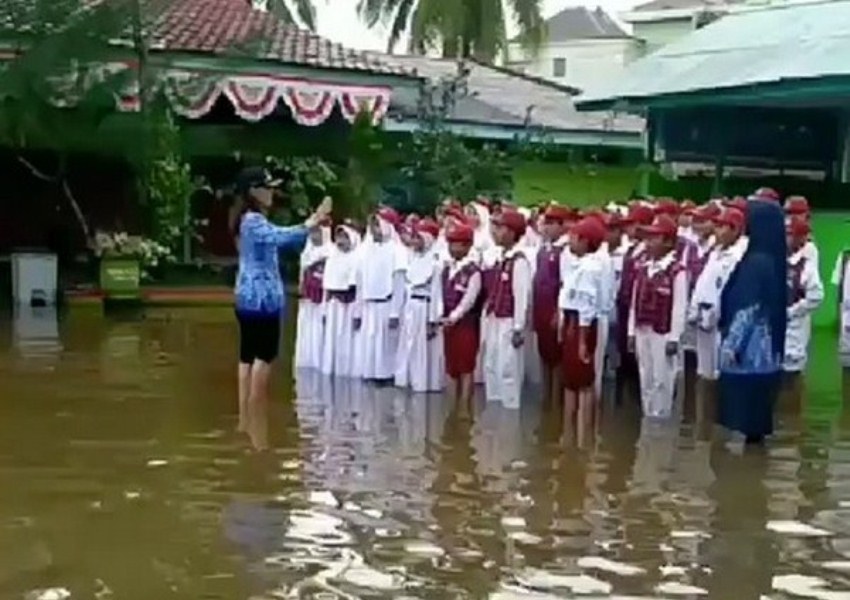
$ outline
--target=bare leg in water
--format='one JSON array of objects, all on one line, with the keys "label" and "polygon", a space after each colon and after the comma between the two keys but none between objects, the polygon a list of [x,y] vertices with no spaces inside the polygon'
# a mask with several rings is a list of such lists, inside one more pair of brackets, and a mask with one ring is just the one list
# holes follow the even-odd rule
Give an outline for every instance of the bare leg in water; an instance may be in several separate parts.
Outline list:
[{"label": "bare leg in water", "polygon": [[252,365],[249,363],[244,363],[240,362],[238,366],[238,394],[239,422],[237,427],[237,431],[243,433],[248,432],[248,402],[250,394]]}]

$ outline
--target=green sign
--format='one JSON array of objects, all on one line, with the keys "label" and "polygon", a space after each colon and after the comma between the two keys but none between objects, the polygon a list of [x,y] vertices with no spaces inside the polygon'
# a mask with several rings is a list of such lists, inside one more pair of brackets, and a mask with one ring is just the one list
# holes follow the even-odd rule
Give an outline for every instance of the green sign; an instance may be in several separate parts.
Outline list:
[{"label": "green sign", "polygon": [[100,264],[100,288],[110,298],[138,298],[140,294],[140,266],[138,260],[130,258],[103,258]]}]

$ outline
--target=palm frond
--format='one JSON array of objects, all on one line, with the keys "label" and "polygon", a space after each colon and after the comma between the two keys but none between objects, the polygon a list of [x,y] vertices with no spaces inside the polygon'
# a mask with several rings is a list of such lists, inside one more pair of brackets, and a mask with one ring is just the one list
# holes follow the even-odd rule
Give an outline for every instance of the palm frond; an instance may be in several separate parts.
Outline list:
[{"label": "palm frond", "polygon": [[[305,27],[315,32],[316,21],[315,7],[312,0],[269,0],[268,5],[268,10],[273,14],[283,21],[287,23]],[[294,12],[293,10],[290,5],[294,6]]]},{"label": "palm frond", "polygon": [[401,37],[410,27],[412,14],[414,9],[417,4],[417,0],[400,0],[392,21],[390,29],[390,33],[387,46],[387,52],[392,53]]},{"label": "palm frond", "polygon": [[523,46],[535,53],[537,53],[542,45],[545,37],[546,29],[545,21],[542,16],[542,8],[543,0],[508,0],[509,5],[514,18],[519,28],[519,38]]}]

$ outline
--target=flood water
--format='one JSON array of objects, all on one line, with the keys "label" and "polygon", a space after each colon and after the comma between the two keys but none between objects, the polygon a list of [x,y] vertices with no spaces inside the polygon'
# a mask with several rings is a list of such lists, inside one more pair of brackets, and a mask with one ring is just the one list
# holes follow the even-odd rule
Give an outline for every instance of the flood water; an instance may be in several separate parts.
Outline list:
[{"label": "flood water", "polygon": [[829,333],[818,333],[807,392],[786,394],[778,413],[778,431],[765,450],[743,453],[725,444],[705,419],[711,401],[688,396],[676,423],[642,423],[635,402],[606,403],[596,425],[584,431],[565,429],[558,414],[530,394],[518,414],[478,402],[472,411],[460,410],[439,397],[410,397],[398,391],[301,375],[296,384],[281,364],[271,405],[247,419],[251,435],[238,434],[235,376],[236,333],[230,310],[156,310],[117,318],[75,312],[58,319],[51,312],[0,315],[0,598],[83,599],[487,598],[541,600],[551,598],[811,598],[833,600],[850,598],[850,412],[843,405],[842,381]]}]

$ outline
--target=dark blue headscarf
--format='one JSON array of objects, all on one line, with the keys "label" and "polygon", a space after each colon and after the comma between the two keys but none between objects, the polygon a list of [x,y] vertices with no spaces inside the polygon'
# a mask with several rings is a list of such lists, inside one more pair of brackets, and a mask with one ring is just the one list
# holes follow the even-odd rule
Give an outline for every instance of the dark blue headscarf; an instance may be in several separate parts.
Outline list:
[{"label": "dark blue headscarf", "polygon": [[786,308],[787,280],[787,252],[784,214],[779,205],[772,201],[750,200],[747,206],[747,218],[746,233],[749,239],[748,249],[732,274],[722,294],[720,328],[725,331],[738,311],[759,304],[763,307],[771,329],[774,354],[783,357],[787,316]]}]

